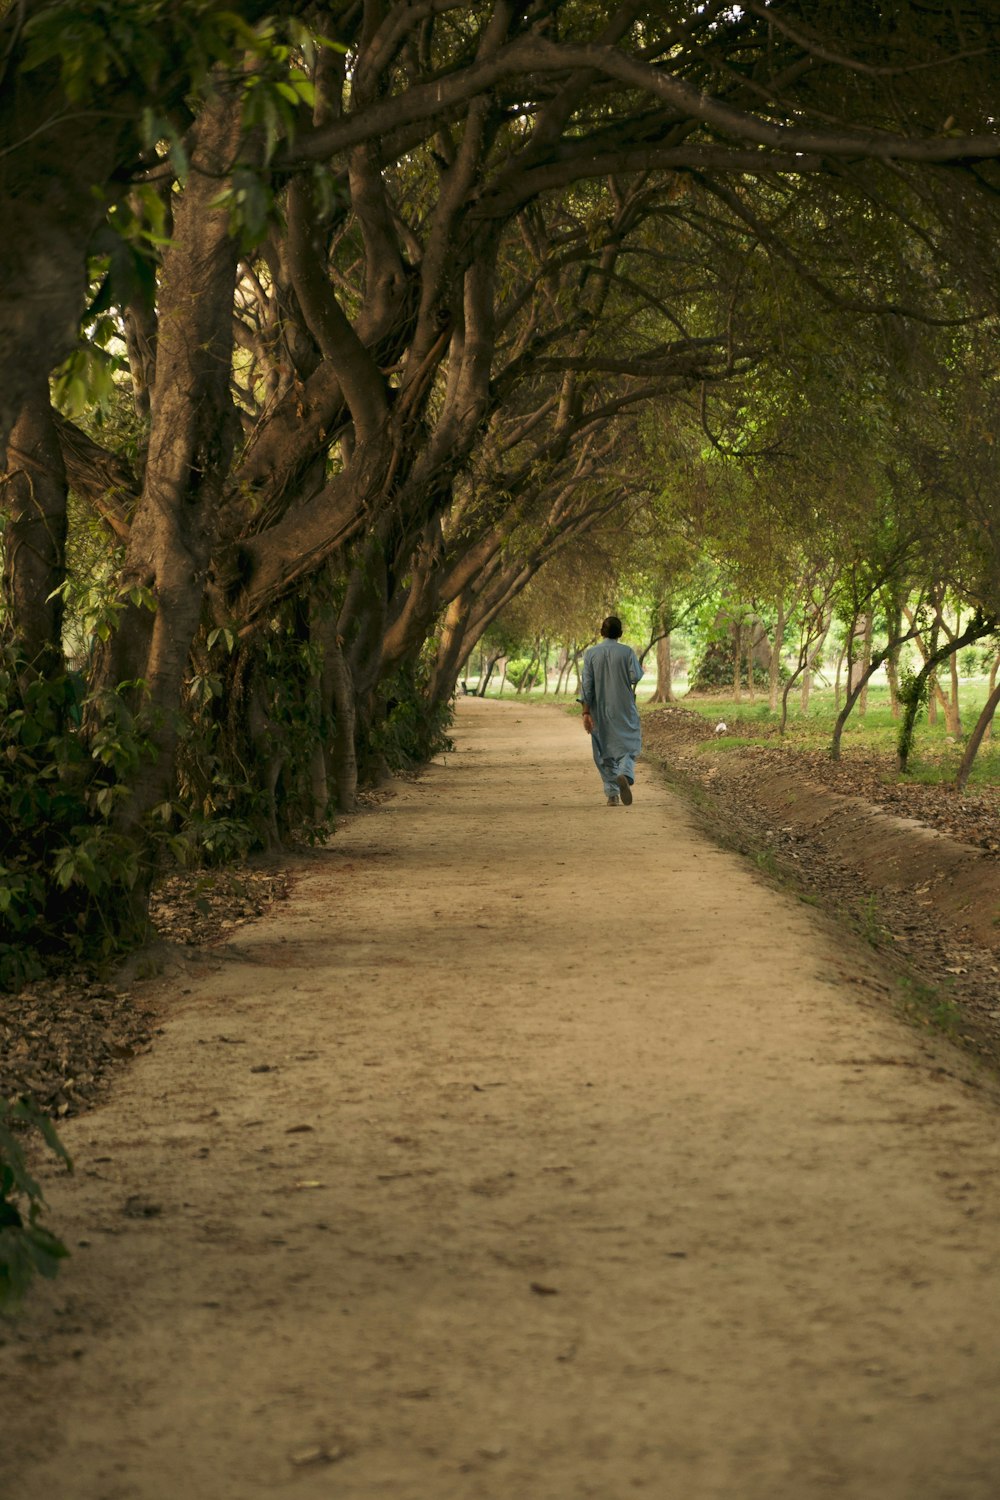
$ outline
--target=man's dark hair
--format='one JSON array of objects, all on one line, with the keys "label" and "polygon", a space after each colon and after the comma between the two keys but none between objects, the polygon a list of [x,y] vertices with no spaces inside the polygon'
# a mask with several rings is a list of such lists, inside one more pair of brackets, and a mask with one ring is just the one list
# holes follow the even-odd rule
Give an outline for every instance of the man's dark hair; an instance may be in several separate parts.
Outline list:
[{"label": "man's dark hair", "polygon": [[601,636],[608,638],[616,639],[620,638],[623,632],[623,626],[621,620],[615,616],[608,616],[603,622],[601,628]]}]

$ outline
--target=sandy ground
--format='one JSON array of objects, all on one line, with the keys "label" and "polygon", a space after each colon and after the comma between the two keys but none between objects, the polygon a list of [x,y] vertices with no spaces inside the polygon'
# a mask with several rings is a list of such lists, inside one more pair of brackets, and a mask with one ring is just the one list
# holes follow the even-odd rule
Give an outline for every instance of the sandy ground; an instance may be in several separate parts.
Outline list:
[{"label": "sandy ground", "polygon": [[0,1492],[5,1500],[320,1500],[623,1500],[635,1494],[671,1500],[995,1500],[1000,1484],[1000,1144],[996,1087],[939,1039],[909,1029],[891,1013],[887,980],[818,913],[758,881],[746,863],[704,841],[681,804],[642,768],[633,808],[606,809],[579,723],[552,709],[472,702],[461,705],[457,751],[379,809],[356,818],[301,873],[292,901],[204,957],[167,997],[165,1033],[123,1076],[110,1103],[66,1127],[78,1174],[46,1174],[53,1219],[75,1250],[59,1282],[41,1287],[0,1350]]}]

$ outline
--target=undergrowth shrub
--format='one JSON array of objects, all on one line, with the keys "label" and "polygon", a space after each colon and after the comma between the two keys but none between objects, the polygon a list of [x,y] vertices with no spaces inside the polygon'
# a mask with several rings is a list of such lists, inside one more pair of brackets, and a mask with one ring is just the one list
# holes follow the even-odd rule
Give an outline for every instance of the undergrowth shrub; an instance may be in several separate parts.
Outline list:
[{"label": "undergrowth shrub", "polygon": [[41,1222],[45,1201],[40,1187],[28,1168],[24,1146],[26,1136],[31,1132],[38,1132],[50,1150],[72,1170],[72,1163],[50,1120],[27,1100],[10,1101],[0,1098],[0,1313],[11,1310],[19,1303],[36,1275],[51,1278],[57,1274],[59,1264],[69,1253],[63,1242]]},{"label": "undergrowth shrub", "polygon": [[[732,689],[734,680],[733,650],[730,640],[709,642],[692,675],[689,690],[693,693],[726,693]],[[755,659],[753,667],[754,686],[768,687],[770,681],[768,669]],[[744,650],[741,660],[741,680],[746,683],[746,654]],[[787,670],[783,669],[782,677],[787,678]]]},{"label": "undergrowth shrub", "polygon": [[135,879],[137,855],[132,845],[113,830],[112,816],[118,801],[128,794],[123,778],[145,753],[145,745],[116,693],[95,708],[97,729],[86,744],[80,729],[81,682],[75,674],[30,679],[12,646],[0,651],[0,987],[14,988],[44,972],[47,961],[113,949],[115,936],[107,918],[112,892],[129,888]]},{"label": "undergrowth shrub", "polygon": [[423,662],[415,668],[400,669],[383,685],[384,697],[382,710],[369,734],[368,755],[381,756],[391,771],[411,770],[454,746],[448,732],[453,719],[453,709],[450,703],[430,704],[427,695],[427,669]]}]

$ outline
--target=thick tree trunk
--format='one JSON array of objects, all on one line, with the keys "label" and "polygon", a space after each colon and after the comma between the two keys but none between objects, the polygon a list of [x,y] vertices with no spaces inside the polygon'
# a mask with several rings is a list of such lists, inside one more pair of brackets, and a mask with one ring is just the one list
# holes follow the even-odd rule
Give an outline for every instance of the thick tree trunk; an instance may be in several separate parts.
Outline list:
[{"label": "thick tree trunk", "polygon": [[[448,701],[455,689],[461,664],[469,654],[466,629],[468,621],[468,606],[460,595],[448,607],[442,624],[438,648],[428,687],[428,701],[434,708]],[[482,696],[496,660],[494,656],[484,679],[480,684],[480,696]]]},{"label": "thick tree trunk", "polygon": [[859,687],[865,675],[870,659],[868,649],[870,612],[867,611],[857,617],[852,629],[850,656],[851,668],[847,685],[848,695],[854,694],[856,699],[855,689]]},{"label": "thick tree trunk", "polygon": [[123,320],[127,352],[133,389],[133,397],[136,413],[144,421],[149,420],[151,409],[151,392],[155,382],[155,358],[157,323],[155,310],[137,303],[126,308]]},{"label": "thick tree trunk", "polygon": [[885,665],[890,696],[890,707],[893,718],[898,720],[901,713],[901,706],[899,694],[898,651],[898,647],[886,657]]},{"label": "thick tree trunk", "polygon": [[346,660],[335,632],[326,642],[323,673],[329,684],[334,709],[333,730],[330,752],[337,810],[343,813],[355,812],[357,806],[358,769],[356,750],[356,714],[354,686]]},{"label": "thick tree trunk", "polygon": [[[235,155],[240,129],[239,102],[216,97],[206,105],[191,134],[191,172],[175,211],[173,240],[165,253],[161,281],[156,383],[151,397],[151,432],[143,494],[132,527],[118,595],[125,606],[104,667],[103,686],[113,689],[122,682],[139,683],[130,694],[153,753],[139,767],[117,817],[118,831],[137,842],[142,852],[139,876],[129,895],[128,921],[136,933],[144,930],[149,887],[153,872],[151,853],[141,831],[151,807],[169,798],[173,790],[182,688],[202,609],[216,514],[231,455],[235,427],[230,392],[233,292],[237,255],[225,208],[213,207]],[[138,588],[143,603],[130,600]]]},{"label": "thick tree trunk", "polygon": [[358,763],[358,774],[361,779],[380,782],[388,778],[389,768],[380,754],[370,754],[371,732],[375,720],[377,692],[382,670],[382,646],[387,606],[388,577],[383,542],[377,534],[370,538],[361,548],[350,573],[346,595],[339,615],[338,630],[353,691],[355,710],[354,736]]},{"label": "thick tree trunk", "polygon": [[5,77],[0,98],[0,138],[6,143],[0,161],[0,221],[5,226],[0,245],[0,341],[4,354],[4,377],[0,391],[0,446],[2,450],[26,400],[36,404],[40,387],[46,387],[51,371],[74,350],[87,301],[87,246],[116,191],[109,186],[113,172],[138,145],[130,120],[138,120],[141,104],[133,97],[115,107],[89,111],[88,128],[79,128],[79,109],[68,109],[59,92],[57,64],[19,78],[17,56],[4,56]]},{"label": "thick tree trunk", "polygon": [[47,382],[36,382],[30,390],[13,427],[7,454],[8,471],[0,486],[0,506],[5,515],[3,585],[7,636],[17,642],[30,675],[55,676],[64,669],[61,638],[63,607],[59,589],[65,578],[66,508],[66,481],[61,451],[52,417]]}]

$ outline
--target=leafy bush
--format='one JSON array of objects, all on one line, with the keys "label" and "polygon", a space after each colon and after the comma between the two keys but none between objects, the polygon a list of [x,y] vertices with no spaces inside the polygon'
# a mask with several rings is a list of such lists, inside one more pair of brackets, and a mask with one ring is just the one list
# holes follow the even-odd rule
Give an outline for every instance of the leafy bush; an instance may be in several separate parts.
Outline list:
[{"label": "leafy bush", "polygon": [[[709,643],[692,676],[689,691],[697,693],[723,693],[732,689],[734,678],[733,651],[731,640],[725,639]],[[760,663],[754,661],[754,685],[764,687],[769,685],[769,673]],[[741,679],[745,684],[746,676],[745,651],[741,660]],[[783,676],[787,678],[787,671],[783,671]]]},{"label": "leafy bush", "polygon": [[536,659],[520,658],[508,662],[506,672],[507,681],[519,690],[523,688],[529,689],[541,680],[541,670]]},{"label": "leafy bush", "polygon": [[0,987],[13,988],[43,972],[45,960],[94,952],[107,953],[115,944],[105,917],[113,891],[129,890],[138,873],[136,848],[114,831],[111,818],[119,800],[129,794],[121,779],[147,754],[146,743],[115,693],[94,708],[98,728],[85,743],[79,726],[82,680],[73,672],[49,679],[27,675],[13,646],[0,651],[0,876]]},{"label": "leafy bush", "polygon": [[14,1307],[23,1297],[35,1275],[51,1278],[56,1275],[60,1261],[69,1253],[63,1242],[40,1222],[45,1203],[40,1187],[28,1170],[22,1140],[25,1130],[37,1130],[51,1151],[72,1171],[72,1163],[50,1120],[27,1100],[11,1101],[0,1098],[0,1313]]},{"label": "leafy bush", "polygon": [[453,709],[448,702],[429,707],[423,668],[415,670],[398,671],[384,686],[385,695],[381,713],[370,731],[368,744],[360,749],[359,761],[364,764],[373,756],[383,758],[391,771],[411,770],[439,753],[454,748],[447,731],[453,720]]}]

